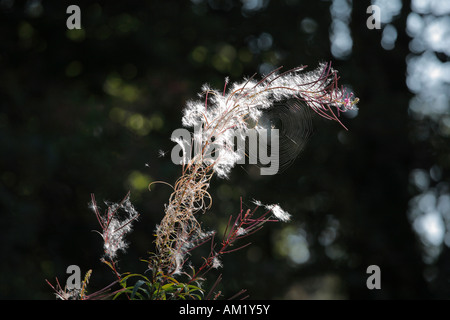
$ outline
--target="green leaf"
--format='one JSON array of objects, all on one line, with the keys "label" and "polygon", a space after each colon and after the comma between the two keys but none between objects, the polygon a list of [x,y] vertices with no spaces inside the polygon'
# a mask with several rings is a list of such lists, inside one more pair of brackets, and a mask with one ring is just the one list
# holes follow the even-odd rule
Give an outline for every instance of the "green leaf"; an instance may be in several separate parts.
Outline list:
[{"label": "green leaf", "polygon": [[128,288],[125,288],[115,294],[113,298],[113,300],[115,300],[120,296],[125,293],[128,293],[132,290]]},{"label": "green leaf", "polygon": [[130,278],[134,277],[138,277],[143,278],[145,282],[150,282],[148,278],[143,275],[139,274],[129,274],[127,275],[121,279],[120,283],[125,289],[127,286],[127,282]]},{"label": "green leaf", "polygon": [[161,288],[163,291],[168,292],[174,292],[177,288],[178,286],[172,283],[168,283],[170,284],[163,285]]},{"label": "green leaf", "polygon": [[[131,299],[134,299],[135,295],[136,295],[138,290],[141,289],[145,292],[147,293],[147,290],[140,288],[143,284],[145,284],[147,283],[143,280],[138,280],[134,286],[134,287],[131,294]],[[139,294],[139,295],[142,300],[142,295]]]},{"label": "green leaf", "polygon": [[171,282],[176,284],[180,284],[179,283],[175,278],[169,277],[167,275],[166,279]]},{"label": "green leaf", "polygon": [[196,294],[191,294],[191,297],[196,297],[198,301],[199,300],[202,300],[202,297],[200,295]]}]

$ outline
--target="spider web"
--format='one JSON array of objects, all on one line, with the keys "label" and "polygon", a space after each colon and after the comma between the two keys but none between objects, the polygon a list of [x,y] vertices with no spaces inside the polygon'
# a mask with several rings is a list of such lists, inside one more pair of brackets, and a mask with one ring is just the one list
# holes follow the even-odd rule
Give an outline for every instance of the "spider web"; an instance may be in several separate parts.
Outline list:
[{"label": "spider web", "polygon": [[[285,101],[275,103],[271,108],[264,110],[256,125],[256,128],[265,129],[269,132],[267,136],[259,135],[258,139],[264,139],[268,149],[267,154],[271,156],[273,148],[271,142],[270,129],[279,129],[279,157],[278,155],[279,166],[278,173],[285,171],[288,167],[292,165],[298,156],[304,148],[312,133],[312,117],[310,108],[303,102],[297,99],[290,99]],[[247,142],[246,147],[246,154],[250,157],[255,157],[259,159],[258,150],[249,147]],[[257,167],[266,167],[258,161]]]}]

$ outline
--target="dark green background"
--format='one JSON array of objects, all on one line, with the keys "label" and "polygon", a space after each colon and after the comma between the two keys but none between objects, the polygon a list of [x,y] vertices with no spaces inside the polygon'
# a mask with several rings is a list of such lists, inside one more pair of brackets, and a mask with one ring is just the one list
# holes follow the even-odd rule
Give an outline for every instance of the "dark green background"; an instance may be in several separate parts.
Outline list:
[{"label": "dark green background", "polygon": [[[408,183],[411,169],[439,164],[442,169],[442,181],[449,178],[448,140],[431,129],[429,140],[416,139],[417,128],[432,126],[425,120],[414,120],[408,116],[408,104],[411,97],[405,82],[409,38],[404,29],[409,2],[404,0],[401,14],[393,21],[399,33],[395,48],[387,52],[380,46],[381,30],[369,30],[366,26],[368,1],[354,1],[350,25],[353,41],[353,53],[345,60],[334,59],[330,51],[330,1],[271,1],[259,10],[243,10],[241,1],[118,1],[114,3],[90,1],[43,1],[37,10],[22,0],[0,8],[0,297],[6,299],[54,299],[53,293],[43,280],[58,277],[64,282],[67,265],[78,264],[83,272],[93,268],[91,282],[94,288],[106,285],[115,278],[99,260],[102,254],[102,239],[91,230],[99,230],[94,214],[88,208],[91,192],[99,200],[119,201],[130,189],[131,199],[141,216],[129,238],[129,252],[119,256],[121,271],[144,272],[146,265],[138,261],[151,250],[155,225],[160,221],[171,189],[159,184],[150,192],[146,188],[149,182],[160,179],[173,184],[182,169],[170,162],[171,132],[181,126],[182,109],[186,100],[195,99],[204,82],[221,89],[226,75],[235,82],[258,71],[262,63],[290,68],[305,64],[314,69],[320,61],[331,61],[340,74],[342,84],[351,85],[360,100],[358,116],[352,119],[343,117],[348,133],[338,123],[320,119],[314,120],[314,133],[305,150],[292,166],[281,175],[257,177],[237,166],[228,180],[212,179],[211,191],[214,200],[212,209],[202,220],[208,228],[222,229],[229,215],[238,213],[240,196],[248,207],[254,198],[266,203],[278,203],[294,217],[289,224],[271,224],[248,239],[253,246],[224,257],[224,268],[211,276],[223,273],[222,292],[226,298],[244,287],[254,299],[361,299],[448,298],[450,261],[447,246],[432,265],[423,263],[423,248],[408,219],[408,200],[418,192]],[[297,265],[286,254],[287,240],[298,234],[308,242],[309,259]],[[81,7],[82,31],[68,30],[66,8],[71,3]],[[380,266],[382,273],[382,290],[368,290],[366,268],[373,264]],[[263,32],[272,35],[272,46],[254,47]],[[331,243],[320,242],[325,230],[338,233]],[[312,29],[306,29],[301,23],[308,16],[314,23]],[[168,151],[167,157],[158,157],[158,150]],[[431,269],[434,277],[425,276]]]}]

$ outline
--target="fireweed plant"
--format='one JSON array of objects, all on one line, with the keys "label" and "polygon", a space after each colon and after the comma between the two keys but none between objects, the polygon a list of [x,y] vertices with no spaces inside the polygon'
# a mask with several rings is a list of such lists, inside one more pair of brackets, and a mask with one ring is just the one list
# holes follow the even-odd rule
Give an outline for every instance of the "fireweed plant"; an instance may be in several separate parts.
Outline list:
[{"label": "fireweed plant", "polygon": [[[155,231],[155,249],[145,261],[148,267],[144,274],[118,272],[117,253],[127,248],[127,243],[124,239],[139,215],[131,203],[129,192],[120,203],[106,203],[107,208],[102,215],[93,194],[90,205],[101,228],[100,234],[103,240],[104,256],[100,259],[115,273],[115,281],[99,291],[87,294],[87,286],[91,272],[87,273],[79,288],[67,287],[63,289],[57,278],[55,287],[48,281],[59,299],[99,299],[124,297],[128,299],[218,299],[222,293],[215,291],[222,278],[218,277],[208,291],[202,287],[208,271],[222,267],[221,257],[225,254],[241,249],[250,243],[233,247],[236,242],[261,229],[265,223],[276,221],[288,222],[291,216],[277,204],[266,205],[253,199],[254,209],[244,209],[240,199],[240,210],[236,217],[231,216],[220,241],[216,239],[217,232],[203,230],[198,218],[212,207],[212,198],[208,190],[214,173],[221,178],[228,178],[231,170],[242,156],[242,152],[232,147],[236,133],[243,135],[249,130],[262,126],[264,115],[278,107],[280,102],[292,101],[287,107],[309,109],[327,119],[336,121],[345,128],[339,119],[340,113],[355,109],[359,99],[342,87],[338,87],[338,75],[329,63],[322,63],[313,71],[305,72],[303,66],[280,73],[281,68],[275,70],[258,81],[253,76],[240,83],[229,84],[227,78],[222,92],[212,89],[207,85],[202,86],[201,100],[188,102],[183,112],[182,123],[184,127],[199,128],[192,136],[191,145],[196,145],[198,149],[191,158],[183,158],[181,175],[174,185],[159,181],[170,186],[173,190],[165,207],[165,215]],[[209,256],[204,256],[202,265],[194,266],[190,260],[192,251],[202,245],[209,245]],[[171,139],[181,146],[186,146],[178,137]],[[214,151],[217,156],[211,157],[212,140],[214,143]],[[242,298],[245,289],[233,296]],[[299,138],[295,145],[302,144]],[[182,149],[184,153],[191,151]]]}]

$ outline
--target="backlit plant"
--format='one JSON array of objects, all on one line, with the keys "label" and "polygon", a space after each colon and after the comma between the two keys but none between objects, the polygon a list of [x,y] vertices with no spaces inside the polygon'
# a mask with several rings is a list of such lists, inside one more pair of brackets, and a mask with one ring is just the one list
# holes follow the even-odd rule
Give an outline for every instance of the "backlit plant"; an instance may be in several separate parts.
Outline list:
[{"label": "backlit plant", "polygon": [[[101,228],[100,234],[103,240],[104,255],[101,260],[110,267],[116,278],[114,282],[98,292],[87,295],[87,288],[90,272],[86,275],[81,288],[74,290],[63,289],[57,280],[57,286],[51,285],[60,299],[91,299],[124,297],[130,299],[217,299],[221,294],[215,291],[221,279],[220,275],[208,290],[204,289],[205,276],[210,270],[222,268],[222,255],[241,249],[249,244],[232,247],[238,240],[247,237],[261,229],[265,223],[275,221],[289,221],[290,215],[277,204],[263,205],[260,201],[254,200],[255,209],[244,209],[241,202],[237,217],[230,217],[222,237],[218,241],[216,231],[204,231],[198,219],[212,207],[212,197],[208,191],[213,174],[221,178],[228,178],[232,169],[245,153],[232,147],[236,134],[243,135],[249,130],[266,128],[268,114],[277,117],[282,107],[292,114],[291,120],[290,132],[282,131],[281,139],[287,137],[293,143],[288,154],[280,153],[280,162],[289,163],[296,157],[307,138],[307,134],[296,133],[296,126],[309,126],[308,122],[303,122],[311,110],[327,119],[336,121],[344,126],[339,119],[340,113],[355,109],[358,101],[351,92],[338,87],[338,73],[325,63],[310,72],[304,72],[305,66],[279,73],[279,68],[257,81],[252,77],[239,83],[229,84],[227,78],[223,91],[214,90],[205,84],[200,95],[202,99],[188,102],[183,112],[182,123],[184,127],[199,128],[191,137],[191,146],[196,145],[198,149],[191,158],[183,157],[181,177],[172,185],[165,182],[173,190],[165,207],[165,215],[155,231],[155,250],[146,261],[148,268],[146,273],[119,273],[117,265],[117,253],[126,249],[125,235],[132,230],[132,225],[140,216],[131,203],[129,192],[120,203],[108,203],[103,215],[93,195],[90,204]],[[209,255],[204,257],[201,265],[195,266],[189,261],[193,251],[201,245],[209,245]],[[186,144],[178,138],[172,138],[182,148],[184,153],[193,151],[183,149]],[[212,148],[217,155],[211,158]],[[235,295],[242,297],[243,290]],[[112,289],[116,284],[118,289]]]}]

